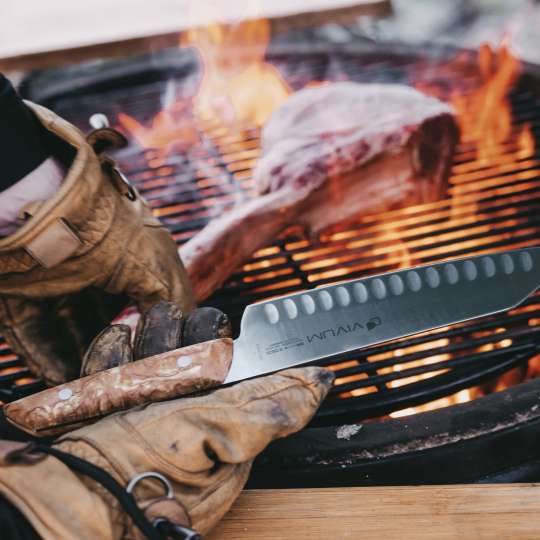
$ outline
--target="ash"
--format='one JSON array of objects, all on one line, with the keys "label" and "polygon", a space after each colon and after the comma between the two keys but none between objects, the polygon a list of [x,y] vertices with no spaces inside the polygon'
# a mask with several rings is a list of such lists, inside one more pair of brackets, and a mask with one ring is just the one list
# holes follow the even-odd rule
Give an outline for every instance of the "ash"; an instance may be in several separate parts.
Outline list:
[{"label": "ash", "polygon": [[336,439],[344,439],[349,440],[361,430],[363,426],[358,424],[354,424],[352,425],[343,425],[338,428],[336,432]]}]

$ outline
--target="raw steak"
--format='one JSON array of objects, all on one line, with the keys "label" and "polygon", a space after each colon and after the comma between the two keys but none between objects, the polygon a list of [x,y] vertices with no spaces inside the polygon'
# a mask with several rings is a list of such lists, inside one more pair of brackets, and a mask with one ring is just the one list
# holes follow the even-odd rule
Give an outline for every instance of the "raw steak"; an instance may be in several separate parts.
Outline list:
[{"label": "raw steak", "polygon": [[275,112],[262,132],[262,153],[253,174],[260,196],[238,206],[215,219],[179,250],[192,282],[197,300],[204,300],[258,249],[273,242],[277,234],[289,225],[300,224],[313,234],[363,215],[401,206],[436,200],[445,194],[447,174],[458,135],[458,131],[450,106],[403,85],[362,84],[342,82],[302,90],[293,95]]}]

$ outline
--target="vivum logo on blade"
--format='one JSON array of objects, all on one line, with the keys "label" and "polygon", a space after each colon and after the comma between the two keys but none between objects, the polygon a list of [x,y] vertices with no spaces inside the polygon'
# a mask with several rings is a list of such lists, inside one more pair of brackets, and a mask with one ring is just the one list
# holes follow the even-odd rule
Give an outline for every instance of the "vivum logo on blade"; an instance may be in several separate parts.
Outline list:
[{"label": "vivum logo on blade", "polygon": [[309,335],[307,335],[303,338],[299,337],[290,337],[282,341],[271,343],[265,347],[264,352],[267,355],[272,355],[300,347],[302,347],[309,343],[315,343],[321,340],[325,340],[329,338],[338,338],[350,333],[362,331],[371,331],[382,324],[382,320],[378,317],[373,317],[364,322],[356,322],[322,330],[322,331]]},{"label": "vivum logo on blade", "polygon": [[382,320],[378,317],[373,317],[364,323],[357,322],[326,329],[314,334],[308,335],[306,337],[307,342],[311,343],[317,340],[324,340],[330,338],[330,337],[335,338],[349,333],[367,330],[370,331],[382,324]]}]

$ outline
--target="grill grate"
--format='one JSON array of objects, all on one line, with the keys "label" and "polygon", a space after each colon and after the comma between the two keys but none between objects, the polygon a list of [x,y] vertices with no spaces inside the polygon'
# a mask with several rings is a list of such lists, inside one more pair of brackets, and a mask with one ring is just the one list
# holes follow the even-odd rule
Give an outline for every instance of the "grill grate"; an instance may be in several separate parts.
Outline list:
[{"label": "grill grate", "polygon": [[[284,234],[274,244],[255,253],[251,262],[236,272],[208,302],[229,313],[236,329],[244,307],[253,301],[338,281],[449,258],[540,244],[540,160],[534,144],[524,147],[522,137],[525,124],[536,140],[540,127],[540,101],[523,85],[516,85],[511,95],[512,135],[483,161],[476,158],[477,139],[468,137],[457,149],[452,170],[448,198],[437,202],[358,218],[358,225],[311,241],[293,229]],[[384,415],[438,399],[481,384],[474,392],[497,388],[488,381],[512,369],[522,378],[532,375],[540,336],[540,295],[536,295],[511,312],[379,346],[324,362],[336,372],[337,384],[318,415],[318,422],[335,423]],[[216,215],[252,194],[251,170],[259,152],[259,133],[254,127],[235,131],[220,125],[197,125],[201,142],[182,155],[164,155],[158,150],[141,150],[134,145],[116,155],[122,167],[150,203],[155,212],[169,228],[179,244],[186,241]],[[478,85],[475,54],[464,54],[449,64],[446,50],[430,57],[408,51],[339,51],[326,49],[307,52],[272,52],[271,59],[295,90],[314,80],[352,80],[368,82],[400,82],[427,87],[444,97],[457,85],[465,96]],[[114,81],[74,92],[64,91],[41,101],[86,130],[89,115],[103,111],[113,120],[120,111],[145,122],[160,109],[163,95],[189,96],[196,86],[197,72],[188,71],[176,78],[166,71],[146,82],[143,76],[135,85]],[[4,345],[0,350],[0,398],[8,400],[36,390],[41,383],[20,378],[30,375]]]}]

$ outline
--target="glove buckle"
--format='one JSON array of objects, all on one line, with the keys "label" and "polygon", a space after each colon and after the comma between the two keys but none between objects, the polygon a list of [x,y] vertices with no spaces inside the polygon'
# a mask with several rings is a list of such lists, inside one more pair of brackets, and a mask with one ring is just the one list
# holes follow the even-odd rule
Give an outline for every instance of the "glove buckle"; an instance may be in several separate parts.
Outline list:
[{"label": "glove buckle", "polygon": [[[173,522],[169,519],[162,517],[158,517],[152,521],[153,527],[165,538],[169,538],[172,540],[202,540],[201,534],[192,529]],[[153,471],[148,471],[136,475],[130,480],[126,488],[126,492],[132,495],[134,490],[138,483],[147,478],[153,478],[159,480],[166,489],[165,499],[175,500],[173,487],[168,478],[160,473]]]},{"label": "glove buckle", "polygon": [[101,162],[103,169],[107,171],[110,179],[113,185],[118,192],[132,202],[137,200],[137,191],[131,184],[129,180],[112,159],[106,156],[101,156]]},{"label": "glove buckle", "polygon": [[114,166],[113,168],[113,172],[120,181],[123,186],[122,193],[131,201],[135,201],[137,198],[136,192],[128,179],[122,171],[118,167]]}]

